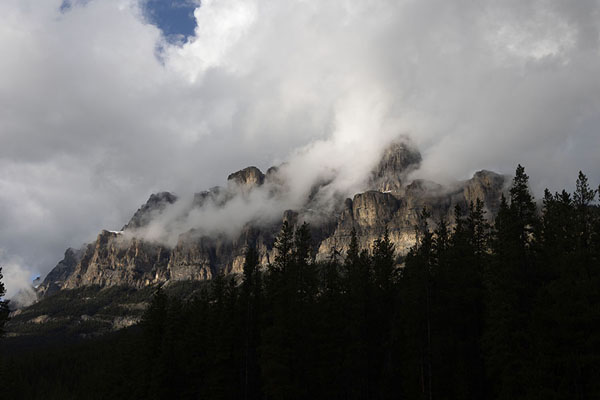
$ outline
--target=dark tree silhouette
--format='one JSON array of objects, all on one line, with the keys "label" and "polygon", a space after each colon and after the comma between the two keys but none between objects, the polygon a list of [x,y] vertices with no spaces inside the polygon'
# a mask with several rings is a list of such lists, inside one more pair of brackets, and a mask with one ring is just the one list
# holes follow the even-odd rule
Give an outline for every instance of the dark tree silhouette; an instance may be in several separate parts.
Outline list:
[{"label": "dark tree silhouette", "polygon": [[0,336],[4,335],[4,326],[9,319],[9,306],[8,308],[9,301],[4,298],[6,291],[4,283],[2,281],[3,276],[2,273],[2,267],[0,267]]},{"label": "dark tree silhouette", "polygon": [[284,223],[274,245],[276,253],[271,265],[261,265],[255,247],[248,246],[242,276],[218,275],[199,289],[182,297],[170,292],[170,285],[157,289],[140,325],[101,337],[16,352],[13,345],[19,338],[2,338],[11,355],[0,362],[4,398],[75,398],[346,399],[480,399],[600,399],[600,209],[596,201],[597,190],[591,188],[583,172],[577,179],[575,192],[544,193],[542,208],[538,210],[528,189],[528,176],[519,164],[507,198],[503,197],[492,225],[481,199],[471,204],[458,203],[452,219],[434,221],[426,208],[420,213],[415,232],[417,240],[405,258],[397,258],[391,238],[398,233],[386,230],[368,249],[361,249],[358,233],[353,229],[343,261],[335,248],[325,262],[316,262],[310,226]]}]

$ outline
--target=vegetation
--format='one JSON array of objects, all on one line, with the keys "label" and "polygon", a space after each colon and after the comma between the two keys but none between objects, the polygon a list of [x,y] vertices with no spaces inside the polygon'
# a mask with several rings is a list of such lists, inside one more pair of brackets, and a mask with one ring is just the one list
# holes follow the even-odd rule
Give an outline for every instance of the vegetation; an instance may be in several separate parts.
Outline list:
[{"label": "vegetation", "polygon": [[[97,286],[86,286],[74,289],[62,290],[14,314],[6,327],[7,332],[5,353],[18,353],[25,349],[38,349],[42,347],[59,343],[70,343],[94,336],[102,335],[140,320],[156,288],[148,287],[140,289],[124,286],[101,287]],[[186,300],[208,283],[199,281],[183,281],[172,283],[165,288],[168,295]]]},{"label": "vegetation", "polygon": [[584,174],[580,174],[574,194],[545,192],[542,209],[538,210],[528,189],[528,177],[519,165],[508,198],[504,198],[493,225],[487,222],[481,200],[464,209],[457,206],[453,223],[431,220],[424,209],[416,230],[418,240],[400,269],[387,232],[368,249],[360,249],[355,231],[345,258],[333,253],[327,263],[313,261],[308,225],[295,228],[285,223],[276,243],[277,255],[272,264],[260,267],[255,249],[248,249],[242,278],[220,275],[185,301],[158,288],[139,326],[73,345],[63,345],[9,357],[5,365],[7,398],[70,398],[343,399],[467,399],[474,398],[507,399],[600,398],[600,209],[594,202],[597,190],[591,189]]}]

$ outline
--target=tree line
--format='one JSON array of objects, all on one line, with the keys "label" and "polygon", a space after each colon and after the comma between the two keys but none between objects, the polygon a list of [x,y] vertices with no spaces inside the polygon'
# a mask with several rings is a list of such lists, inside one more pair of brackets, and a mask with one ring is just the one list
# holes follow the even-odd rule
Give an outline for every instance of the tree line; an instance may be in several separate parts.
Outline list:
[{"label": "tree line", "polygon": [[528,177],[519,165],[507,197],[503,197],[493,224],[487,220],[483,203],[479,200],[465,207],[456,206],[452,220],[433,221],[425,208],[420,214],[415,244],[400,266],[387,230],[369,249],[360,249],[356,232],[352,232],[349,249],[342,255],[334,251],[326,262],[315,262],[308,224],[295,227],[285,222],[275,244],[276,256],[270,265],[260,266],[255,248],[248,248],[242,276],[218,276],[190,302],[168,295],[158,288],[140,326],[92,341],[9,358],[3,365],[7,394],[16,398],[281,399],[600,399],[600,210],[594,199],[599,191],[591,188],[585,175],[580,172],[574,192],[546,193],[539,209],[528,189]]}]

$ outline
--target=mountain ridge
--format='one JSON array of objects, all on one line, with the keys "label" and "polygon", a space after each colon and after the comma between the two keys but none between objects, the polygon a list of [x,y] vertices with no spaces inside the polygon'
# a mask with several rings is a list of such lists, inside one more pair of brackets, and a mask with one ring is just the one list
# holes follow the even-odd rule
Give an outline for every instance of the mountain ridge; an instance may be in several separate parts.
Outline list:
[{"label": "mountain ridge", "polygon": [[[452,219],[453,207],[458,204],[464,207],[479,198],[485,203],[489,217],[494,216],[507,181],[505,176],[486,170],[477,171],[471,179],[449,186],[443,186],[433,182],[417,179],[409,182],[408,176],[420,166],[421,154],[406,142],[394,142],[385,149],[379,162],[371,173],[365,190],[350,197],[336,199],[332,210],[320,208],[317,200],[322,192],[329,189],[329,181],[316,182],[300,208],[285,210],[278,218],[268,221],[250,221],[232,236],[224,233],[207,234],[192,228],[180,234],[173,246],[136,236],[180,201],[175,194],[167,192],[152,194],[146,203],[139,208],[120,232],[102,230],[94,242],[85,245],[79,250],[67,249],[64,257],[37,288],[38,296],[44,297],[62,289],[72,289],[89,285],[109,286],[124,285],[138,288],[184,280],[207,280],[220,273],[238,273],[242,271],[245,250],[249,245],[257,248],[260,262],[265,266],[272,258],[275,238],[285,220],[294,225],[309,221],[313,240],[313,255],[318,260],[325,260],[333,250],[344,252],[348,246],[352,229],[356,229],[362,248],[368,248],[387,228],[399,257],[404,256],[415,242],[414,228],[420,211],[425,207],[431,212],[433,219]],[[187,215],[209,206],[219,209],[234,199],[245,198],[264,188],[268,199],[276,198],[285,188],[286,183],[277,166],[269,168],[265,174],[256,167],[252,166],[230,174],[227,179],[227,187],[217,187],[195,194]]]}]

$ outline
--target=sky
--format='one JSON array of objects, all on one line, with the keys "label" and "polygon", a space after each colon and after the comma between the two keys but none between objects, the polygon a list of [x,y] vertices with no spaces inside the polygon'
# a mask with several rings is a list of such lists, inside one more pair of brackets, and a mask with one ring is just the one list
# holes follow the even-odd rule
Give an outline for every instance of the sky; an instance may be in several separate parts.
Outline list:
[{"label": "sky", "polygon": [[166,190],[183,195],[224,183],[228,174],[252,164],[262,169],[292,159],[295,180],[306,183],[331,171],[339,171],[339,187],[349,194],[355,190],[385,144],[401,135],[409,137],[424,156],[417,176],[442,182],[467,178],[481,168],[510,174],[520,162],[531,177],[532,189],[538,198],[545,186],[552,190],[571,189],[580,169],[595,187],[600,180],[600,0],[455,0],[330,0],[322,2],[303,0],[63,0],[4,0],[0,2],[0,235],[0,260],[9,297],[38,274],[43,276],[60,260],[65,249],[93,240],[101,229],[120,229],[151,193]]}]

